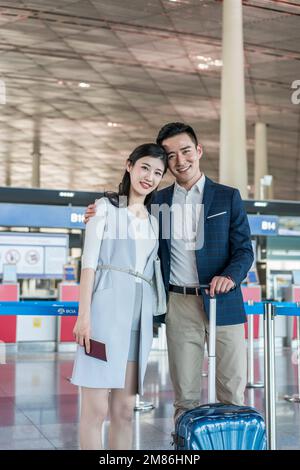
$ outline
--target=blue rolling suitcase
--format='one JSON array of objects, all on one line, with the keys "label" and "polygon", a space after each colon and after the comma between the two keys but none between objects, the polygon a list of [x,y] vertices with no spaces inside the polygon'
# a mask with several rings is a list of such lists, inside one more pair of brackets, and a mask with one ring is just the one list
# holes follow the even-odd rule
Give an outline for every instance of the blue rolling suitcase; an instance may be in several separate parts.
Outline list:
[{"label": "blue rolling suitcase", "polygon": [[215,381],[216,375],[215,364],[216,326],[216,298],[210,299],[210,316],[209,323],[210,333],[209,337],[208,398],[209,404],[197,407],[182,414],[178,419],[176,423],[174,443],[176,450],[266,450],[266,437],[265,424],[263,418],[260,413],[253,408],[246,406],[227,405],[220,403],[216,403]]}]

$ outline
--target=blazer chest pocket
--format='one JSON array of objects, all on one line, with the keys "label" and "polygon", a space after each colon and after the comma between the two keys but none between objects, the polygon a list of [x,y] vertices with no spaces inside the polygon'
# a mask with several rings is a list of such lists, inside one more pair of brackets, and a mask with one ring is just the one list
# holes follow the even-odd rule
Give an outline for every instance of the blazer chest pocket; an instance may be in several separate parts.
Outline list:
[{"label": "blazer chest pocket", "polygon": [[222,211],[220,212],[212,213],[207,216],[206,219],[208,221],[213,221],[220,222],[220,221],[224,222],[224,220],[228,219],[228,212],[226,211]]},{"label": "blazer chest pocket", "polygon": [[221,239],[227,238],[230,225],[230,221],[229,212],[225,211],[214,212],[209,214],[206,218],[205,223],[205,232],[208,237],[213,237],[215,242],[217,237],[219,241],[221,247]]}]

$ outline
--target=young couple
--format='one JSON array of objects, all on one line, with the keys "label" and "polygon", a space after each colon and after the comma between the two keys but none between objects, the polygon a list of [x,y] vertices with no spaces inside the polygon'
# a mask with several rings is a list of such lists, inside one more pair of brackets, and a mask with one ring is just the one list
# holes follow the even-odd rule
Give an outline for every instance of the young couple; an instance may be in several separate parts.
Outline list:
[{"label": "young couple", "polygon": [[[71,383],[81,387],[80,443],[81,449],[102,449],[101,429],[108,412],[110,417],[109,449],[130,449],[132,445],[132,419],[136,393],[143,394],[143,382],[152,341],[153,317],[156,307],[155,291],[148,281],[154,275],[154,261],[158,252],[168,302],[166,326],[170,374],[175,394],[174,420],[183,412],[199,405],[204,347],[208,334],[209,296],[217,295],[217,399],[224,403],[243,404],[246,381],[246,354],[243,325],[246,320],[240,286],[253,262],[253,255],[248,222],[238,190],[213,182],[202,173],[199,164],[203,151],[191,126],[182,123],[168,123],[159,131],[156,143],[146,144],[137,147],[128,158],[125,173],[117,193],[106,193],[104,198],[88,208],[86,232],[81,271],[79,315],[73,331],[78,346]],[[89,351],[91,338],[106,344],[107,362],[86,355],[84,348]],[[168,168],[176,180],[174,184],[157,192],[157,187]],[[153,206],[183,209],[179,217],[171,209],[166,217],[163,210],[156,219],[150,212]],[[210,284],[209,291],[199,290],[199,284]]]}]

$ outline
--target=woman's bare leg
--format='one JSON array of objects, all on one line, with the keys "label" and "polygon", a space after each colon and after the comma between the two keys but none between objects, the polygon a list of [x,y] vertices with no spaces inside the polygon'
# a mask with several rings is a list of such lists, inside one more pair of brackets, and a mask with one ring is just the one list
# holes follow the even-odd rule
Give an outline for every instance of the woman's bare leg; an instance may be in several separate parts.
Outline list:
[{"label": "woman's bare leg", "polygon": [[102,449],[102,426],[108,411],[108,399],[109,389],[102,389],[81,387],[81,407],[79,431],[80,437],[80,448],[83,450],[97,450]]},{"label": "woman's bare leg", "polygon": [[112,389],[111,392],[109,407],[110,407],[110,419],[109,442],[109,449],[119,450],[132,449],[133,428],[132,424],[133,412],[137,390],[137,362],[127,362],[125,389]]}]

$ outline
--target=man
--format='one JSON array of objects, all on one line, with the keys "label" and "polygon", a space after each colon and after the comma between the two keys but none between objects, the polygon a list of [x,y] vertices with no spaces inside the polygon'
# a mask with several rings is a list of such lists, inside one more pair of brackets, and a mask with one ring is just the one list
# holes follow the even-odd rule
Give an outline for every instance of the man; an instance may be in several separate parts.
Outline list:
[{"label": "man", "polygon": [[[244,401],[244,391],[246,383],[246,351],[244,335],[244,323],[246,319],[240,285],[253,262],[253,252],[250,237],[250,229],[239,191],[233,188],[215,183],[205,176],[200,169],[200,160],[204,152],[192,127],[183,123],[169,123],[162,127],[158,134],[157,143],[163,146],[168,156],[168,168],[176,180],[174,184],[158,192],[153,204],[166,205],[171,209],[168,217],[160,212],[160,245],[159,252],[164,283],[168,296],[168,309],[166,317],[166,328],[170,374],[175,394],[175,421],[181,413],[199,405],[201,377],[205,342],[209,334],[209,296],[217,295],[216,372],[217,397],[220,402],[242,405]],[[182,208],[180,216],[172,215],[172,208]],[[210,284],[209,292],[198,288],[199,284]],[[171,228],[170,235],[166,235],[164,228],[169,224]],[[178,236],[178,231],[183,231],[183,236]]]}]

